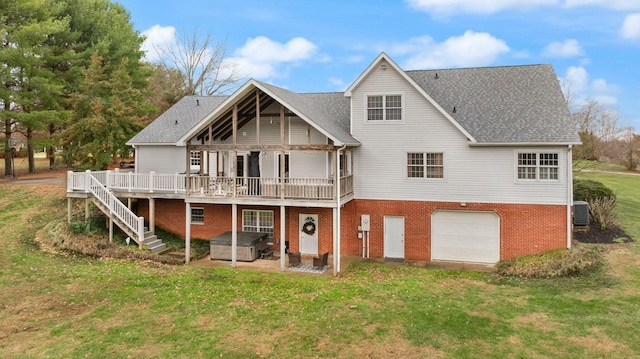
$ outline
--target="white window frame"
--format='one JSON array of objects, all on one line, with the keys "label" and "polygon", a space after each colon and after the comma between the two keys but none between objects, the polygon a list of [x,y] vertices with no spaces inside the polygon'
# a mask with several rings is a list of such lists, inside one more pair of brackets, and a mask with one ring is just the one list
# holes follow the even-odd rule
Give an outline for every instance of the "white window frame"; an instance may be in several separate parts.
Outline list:
[{"label": "white window frame", "polygon": [[193,167],[197,167],[199,168],[201,164],[201,152],[199,151],[190,151],[190,165],[193,169]]},{"label": "white window frame", "polygon": [[[364,122],[369,124],[380,123],[384,123],[388,124],[393,123],[404,123],[405,119],[405,94],[401,92],[397,93],[393,92],[394,93],[368,93],[364,94]],[[382,107],[378,108],[382,110],[382,120],[369,120],[369,108],[368,101],[370,97],[378,97],[382,97]],[[395,107],[387,108],[387,97],[391,96],[400,96],[400,113],[401,119],[397,120],[391,120],[387,118],[387,110],[397,109],[399,108]],[[377,107],[373,109],[378,109]]]},{"label": "white window frame", "polygon": [[[562,160],[560,151],[547,151],[525,150],[520,150],[515,152],[515,178],[517,182],[530,183],[543,182],[552,183],[556,183],[560,182],[561,166]],[[521,155],[535,155],[534,163],[525,164],[521,164]],[[521,169],[527,168],[529,169],[528,173],[532,174],[534,178],[520,178]],[[556,159],[542,158],[542,157],[555,155]],[[555,164],[547,164],[548,160],[555,161]],[[548,178],[553,175],[557,178]],[[527,159],[532,161],[532,158]]]},{"label": "white window frame", "polygon": [[[404,158],[405,164],[404,168],[405,172],[405,175],[408,180],[435,181],[446,181],[446,156],[444,151],[407,151]],[[442,165],[431,165],[427,163],[427,159],[428,155],[441,155],[442,159]],[[412,165],[408,162],[410,154],[417,154],[422,155],[422,164],[418,165]],[[428,177],[429,172],[429,168],[441,168],[442,177]],[[411,166],[417,167],[421,167],[422,176],[418,176],[414,177],[409,175],[409,171]]]},{"label": "white window frame", "polygon": [[[204,208],[200,207],[192,207],[191,210],[191,224],[204,225],[205,219],[205,213]],[[199,214],[195,214],[194,211],[200,211],[203,213]],[[202,219],[200,221],[199,217],[200,218]],[[197,219],[194,218],[199,218]]]},{"label": "white window frame", "polygon": [[[274,211],[270,210],[264,210],[242,209],[242,231],[251,232],[257,232],[268,233],[267,239],[269,243],[272,243],[273,241],[275,226],[275,218]],[[256,221],[253,223],[247,223],[251,221]],[[251,215],[249,218],[249,213]]]}]

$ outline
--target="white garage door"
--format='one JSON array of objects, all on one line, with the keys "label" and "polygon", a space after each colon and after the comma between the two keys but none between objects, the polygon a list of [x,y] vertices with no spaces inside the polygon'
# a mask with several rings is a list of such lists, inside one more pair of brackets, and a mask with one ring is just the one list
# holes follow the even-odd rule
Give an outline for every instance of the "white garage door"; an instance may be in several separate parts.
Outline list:
[{"label": "white garage door", "polygon": [[431,256],[432,260],[486,263],[497,263],[500,258],[500,220],[496,213],[490,212],[452,211],[437,211],[432,214],[431,221]]}]

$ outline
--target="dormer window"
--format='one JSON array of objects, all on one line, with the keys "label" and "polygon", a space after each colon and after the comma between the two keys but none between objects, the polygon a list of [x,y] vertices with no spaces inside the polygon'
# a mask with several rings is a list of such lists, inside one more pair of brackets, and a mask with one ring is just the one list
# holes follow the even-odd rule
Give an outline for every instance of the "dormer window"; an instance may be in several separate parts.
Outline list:
[{"label": "dormer window", "polygon": [[403,117],[403,106],[402,95],[366,95],[367,109],[367,121],[375,122],[378,121],[402,121]]}]

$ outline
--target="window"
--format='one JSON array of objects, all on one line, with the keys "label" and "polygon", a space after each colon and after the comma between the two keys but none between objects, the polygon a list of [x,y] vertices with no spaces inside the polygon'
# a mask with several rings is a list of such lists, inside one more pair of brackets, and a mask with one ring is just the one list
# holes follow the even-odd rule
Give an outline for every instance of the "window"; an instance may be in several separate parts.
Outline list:
[{"label": "window", "polygon": [[201,153],[198,151],[191,151],[190,154],[190,165],[193,166],[200,166],[201,160]]},{"label": "window", "polygon": [[191,208],[191,223],[194,224],[204,224],[204,208]]},{"label": "window", "polygon": [[444,179],[444,172],[443,153],[407,153],[407,176],[410,178],[421,178]]},{"label": "window", "polygon": [[402,95],[374,95],[372,96],[367,96],[367,121],[402,121]]},{"label": "window", "polygon": [[273,238],[274,230],[274,211],[247,210],[243,210],[242,215],[243,215],[242,222],[242,230],[248,232],[257,232],[268,233],[268,239],[270,242]]},{"label": "window", "polygon": [[518,153],[517,162],[517,178],[520,180],[558,180],[559,166],[559,157],[558,153]]}]

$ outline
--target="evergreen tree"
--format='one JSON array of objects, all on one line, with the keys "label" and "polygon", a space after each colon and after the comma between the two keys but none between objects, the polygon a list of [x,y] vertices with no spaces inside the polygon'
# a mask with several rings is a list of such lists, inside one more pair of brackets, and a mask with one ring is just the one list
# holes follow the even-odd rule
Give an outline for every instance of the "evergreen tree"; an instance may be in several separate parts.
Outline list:
[{"label": "evergreen tree", "polygon": [[91,59],[89,67],[84,71],[84,79],[80,86],[79,91],[71,95],[71,103],[73,114],[69,126],[63,133],[63,141],[72,160],[80,163],[83,168],[96,170],[103,169],[110,164],[115,164],[119,157],[128,156],[130,149],[125,142],[142,129],[143,125],[142,119],[150,110],[141,90],[135,88],[133,79],[128,73],[127,68],[128,64],[125,59],[113,72],[108,71],[112,66],[108,63],[104,63],[100,56],[94,55]]}]

